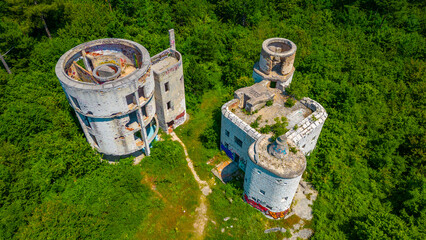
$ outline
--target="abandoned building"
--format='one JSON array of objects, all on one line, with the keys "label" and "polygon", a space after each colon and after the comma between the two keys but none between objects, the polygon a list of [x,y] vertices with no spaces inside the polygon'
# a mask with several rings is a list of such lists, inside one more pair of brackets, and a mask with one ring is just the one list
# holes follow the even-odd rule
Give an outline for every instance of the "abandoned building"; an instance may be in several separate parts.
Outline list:
[{"label": "abandoned building", "polygon": [[56,74],[70,104],[74,110],[86,137],[91,146],[101,153],[110,156],[124,156],[139,152],[150,155],[150,145],[157,137],[159,126],[167,133],[182,124],[186,118],[186,112],[183,71],[181,54],[175,48],[174,32],[172,28],[169,32],[170,47],[151,58],[146,48],[135,42],[122,39],[100,39],[84,43],[73,48],[64,54],[59,60],[56,66]]},{"label": "abandoned building", "polygon": [[244,200],[270,218],[277,219],[283,218],[288,211],[307,163],[305,155],[309,155],[314,149],[327,116],[325,109],[317,102],[308,98],[304,98],[298,101],[285,94],[285,88],[289,86],[292,80],[295,69],[293,65],[296,52],[296,45],[288,39],[278,38],[271,38],[263,42],[259,61],[254,65],[253,76],[256,84],[235,91],[233,99],[222,106],[222,112],[220,145],[230,159],[244,171]]}]

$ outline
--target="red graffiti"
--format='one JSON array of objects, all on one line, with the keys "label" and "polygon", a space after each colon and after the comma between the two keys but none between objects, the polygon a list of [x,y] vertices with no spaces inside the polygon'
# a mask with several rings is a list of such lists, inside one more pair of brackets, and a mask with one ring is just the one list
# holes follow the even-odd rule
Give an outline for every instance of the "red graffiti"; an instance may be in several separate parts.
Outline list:
[{"label": "red graffiti", "polygon": [[255,208],[265,213],[266,215],[269,211],[268,209],[264,207],[260,204],[250,199],[249,200],[246,194],[244,194],[244,198],[247,203],[251,205]]},{"label": "red graffiti", "polygon": [[184,116],[185,115],[185,111],[184,111],[176,117],[175,120],[177,120]]},{"label": "red graffiti", "polygon": [[245,193],[244,196],[244,200],[249,204],[255,208],[259,210],[265,214],[270,216],[275,219],[279,219],[282,218],[288,213],[289,209],[285,210],[287,211],[279,212],[273,212],[269,211],[269,210],[253,200],[249,199]]}]

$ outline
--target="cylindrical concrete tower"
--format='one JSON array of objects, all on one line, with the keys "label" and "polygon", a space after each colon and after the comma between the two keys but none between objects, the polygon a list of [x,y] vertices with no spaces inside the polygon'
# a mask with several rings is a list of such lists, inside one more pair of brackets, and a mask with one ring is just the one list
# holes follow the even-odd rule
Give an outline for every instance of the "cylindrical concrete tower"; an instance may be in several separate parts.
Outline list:
[{"label": "cylindrical concrete tower", "polygon": [[272,143],[269,141],[267,136],[263,136],[252,144],[249,150],[249,156],[251,161],[247,161],[244,183],[244,198],[246,202],[262,212],[268,217],[275,219],[283,218],[289,209],[302,175],[306,167],[306,159],[301,151],[290,151],[289,147],[295,147],[294,143],[290,140],[286,139],[282,136]]},{"label": "cylindrical concrete tower", "polygon": [[294,69],[293,65],[297,48],[295,44],[291,41],[287,39],[281,38],[271,38],[263,41],[259,62],[256,63],[254,67],[253,76],[255,82],[259,82],[263,80],[268,80],[277,83],[277,88],[282,90],[290,85],[293,75],[295,69]]},{"label": "cylindrical concrete tower", "polygon": [[112,156],[124,156],[142,150],[149,156],[149,146],[156,136],[158,131],[154,93],[154,79],[151,73],[151,61],[150,56],[146,48],[135,42],[122,39],[100,39],[79,45],[65,53],[58,61],[55,71],[70,104],[74,109],[88,141],[95,149],[104,154]]}]

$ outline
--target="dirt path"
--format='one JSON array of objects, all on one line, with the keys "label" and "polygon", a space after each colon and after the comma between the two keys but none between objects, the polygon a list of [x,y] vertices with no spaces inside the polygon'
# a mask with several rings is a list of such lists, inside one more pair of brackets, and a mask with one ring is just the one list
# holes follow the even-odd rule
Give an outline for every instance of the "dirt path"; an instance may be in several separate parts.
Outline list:
[{"label": "dirt path", "polygon": [[202,239],[204,235],[204,229],[208,220],[207,213],[207,209],[208,209],[206,196],[207,196],[212,192],[207,182],[200,179],[194,168],[192,161],[189,157],[186,147],[184,144],[174,132],[171,132],[172,140],[177,141],[183,146],[187,162],[190,169],[202,193],[200,196],[200,205],[196,209],[196,219],[194,225],[197,240],[198,239]]}]

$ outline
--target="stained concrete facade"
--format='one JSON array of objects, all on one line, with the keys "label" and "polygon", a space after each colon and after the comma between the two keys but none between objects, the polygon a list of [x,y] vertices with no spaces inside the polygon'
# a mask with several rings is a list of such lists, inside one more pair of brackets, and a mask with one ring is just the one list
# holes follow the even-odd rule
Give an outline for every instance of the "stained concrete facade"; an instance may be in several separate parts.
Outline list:
[{"label": "stained concrete facade", "polygon": [[[156,94],[155,65],[164,64],[164,59],[156,59],[154,64],[145,47],[135,42],[122,39],[99,39],[79,45],[70,50],[59,59],[55,71],[70,104],[75,111],[84,133],[91,146],[107,156],[124,156],[143,151],[146,155],[150,155],[150,145],[156,139],[160,122],[166,122],[168,116],[163,114],[157,114],[164,106],[162,101],[157,101]],[[172,86],[178,86],[179,92],[173,95],[179,96],[180,110],[185,112],[185,98],[181,96],[184,92],[182,64],[180,53],[172,49],[168,49],[162,52],[169,52],[178,58],[179,67],[177,71],[180,75],[178,80],[173,74],[163,76],[162,81],[169,81]]]},{"label": "stained concrete facade", "polygon": [[270,38],[263,42],[260,56],[260,60],[255,64],[253,71],[253,77],[256,83],[265,80],[271,81],[276,83],[277,88],[283,91],[287,87],[289,86],[292,80],[295,69],[293,65],[297,48],[297,46],[291,41],[287,39],[281,38]]},{"label": "stained concrete facade", "polygon": [[[244,185],[244,197],[245,201],[271,218],[278,219],[284,217],[288,211],[302,175],[306,167],[306,160],[305,155],[309,155],[314,149],[327,116],[325,109],[317,102],[309,98],[304,98],[290,107],[285,104],[292,97],[285,94],[285,88],[289,86],[293,76],[294,70],[293,64],[297,46],[289,40],[280,38],[264,40],[260,61],[254,65],[254,76],[256,84],[235,91],[234,99],[222,105],[222,119],[220,143],[221,147],[232,160],[238,163],[239,167],[245,172]],[[288,120],[287,132],[279,137],[281,145],[271,140],[272,133],[261,134],[259,130],[275,123],[280,119]],[[271,87],[271,82],[276,82],[276,88]]]},{"label": "stained concrete facade", "polygon": [[172,49],[167,49],[152,58],[152,66],[155,82],[155,98],[157,102],[157,115],[159,119],[159,125],[165,132],[170,131],[183,123],[186,119],[186,108],[182,59],[180,53]]}]

